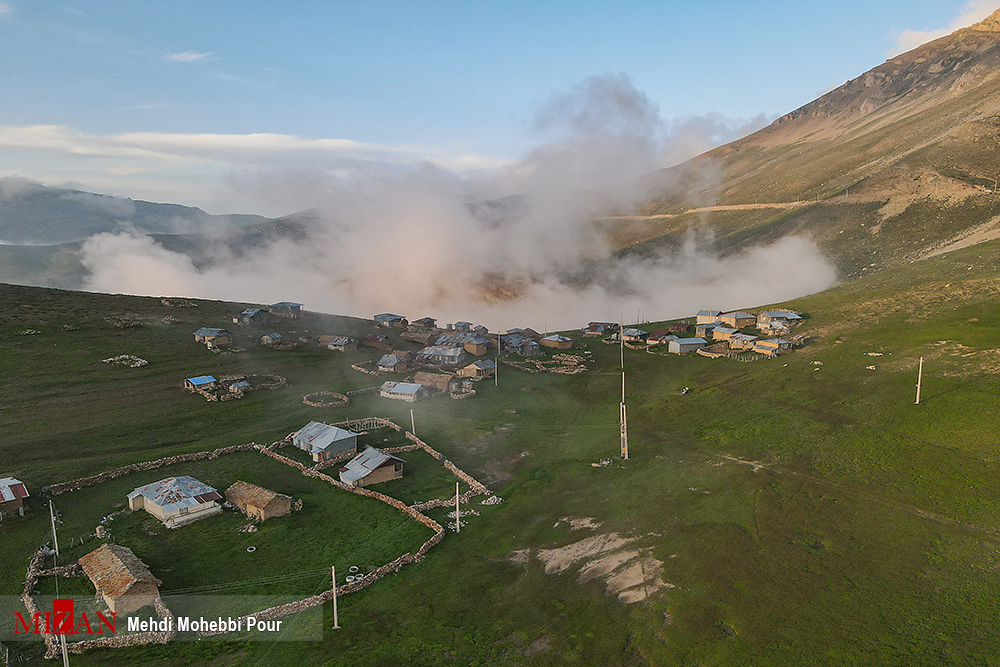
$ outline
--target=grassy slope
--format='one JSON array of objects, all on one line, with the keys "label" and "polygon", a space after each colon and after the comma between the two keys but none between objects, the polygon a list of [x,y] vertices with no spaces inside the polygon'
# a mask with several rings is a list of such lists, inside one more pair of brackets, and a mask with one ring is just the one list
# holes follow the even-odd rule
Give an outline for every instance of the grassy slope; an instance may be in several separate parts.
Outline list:
[{"label": "grassy slope", "polygon": [[[499,390],[480,382],[480,395],[468,401],[433,400],[416,405],[417,432],[457,463],[472,472],[507,470],[512,477],[496,484],[505,504],[482,511],[460,536],[451,535],[420,563],[341,603],[343,630],[317,645],[188,645],[79,656],[73,664],[271,664],[280,665],[589,664],[634,665],[984,664],[1000,660],[996,570],[1000,565],[996,418],[999,414],[996,294],[1000,244],[994,242],[864,279],[793,303],[811,315],[805,327],[817,336],[812,346],[776,361],[751,363],[628,353],[631,462],[598,470],[588,463],[616,451],[617,349],[592,342],[595,371],[581,376],[528,375],[502,367]],[[2,287],[0,467],[38,485],[128,460],[283,435],[309,418],[382,414],[404,424],[411,406],[366,396],[347,408],[316,411],[299,402],[306,390],[362,387],[373,380],[346,369],[347,360],[315,348],[216,357],[189,342],[188,325],[119,332],[99,322],[108,307],[141,312],[160,309],[155,300]],[[536,561],[525,570],[507,562],[511,549],[567,543],[586,535],[553,525],[564,515],[595,516],[610,530],[641,538],[664,563],[664,578],[675,585],[642,605],[626,606],[601,595],[601,583],[577,584],[573,573],[545,576]],[[273,370],[291,378],[291,387],[227,404],[208,404],[174,386],[185,375],[236,368]],[[28,553],[45,536],[44,516],[36,510],[27,521],[0,526],[0,538],[18,565],[0,570],[3,591],[16,590]],[[233,307],[203,302],[199,309],[161,309],[200,324],[218,323]],[[144,369],[109,368],[94,361],[124,351],[151,359]],[[927,357],[923,404],[912,406],[916,357]],[[517,648],[545,635],[552,648],[528,659]],[[721,458],[722,454],[767,464],[760,470]],[[44,331],[40,336],[10,336],[27,325]],[[58,332],[59,324],[82,322],[82,332]]]}]

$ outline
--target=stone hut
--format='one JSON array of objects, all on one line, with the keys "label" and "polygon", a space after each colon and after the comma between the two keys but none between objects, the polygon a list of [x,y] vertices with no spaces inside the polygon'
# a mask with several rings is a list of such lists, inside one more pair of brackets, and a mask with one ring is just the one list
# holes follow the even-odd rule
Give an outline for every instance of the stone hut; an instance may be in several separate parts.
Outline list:
[{"label": "stone hut", "polygon": [[159,596],[158,587],[162,582],[153,576],[145,564],[128,548],[117,544],[105,544],[80,558],[79,562],[84,572],[94,584],[98,594],[103,598],[111,612],[123,615],[128,614],[147,605],[153,605]]},{"label": "stone hut", "polygon": [[243,481],[237,481],[225,491],[226,499],[233,504],[249,518],[260,521],[285,515],[290,513],[292,501],[291,497],[277,493],[271,490]]}]

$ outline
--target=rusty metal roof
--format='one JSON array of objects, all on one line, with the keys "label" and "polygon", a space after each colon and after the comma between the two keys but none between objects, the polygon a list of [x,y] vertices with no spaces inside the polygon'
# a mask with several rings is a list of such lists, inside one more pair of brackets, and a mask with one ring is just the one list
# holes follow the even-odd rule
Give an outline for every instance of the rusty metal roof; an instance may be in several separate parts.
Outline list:
[{"label": "rusty metal roof", "polygon": [[128,548],[117,544],[105,544],[79,559],[80,564],[99,592],[113,598],[122,597],[135,583],[146,582],[159,586],[162,582],[153,575],[145,564]]},{"label": "rusty metal roof", "polygon": [[26,488],[23,482],[12,477],[0,478],[0,502],[8,502],[20,498],[25,498],[29,496]]}]

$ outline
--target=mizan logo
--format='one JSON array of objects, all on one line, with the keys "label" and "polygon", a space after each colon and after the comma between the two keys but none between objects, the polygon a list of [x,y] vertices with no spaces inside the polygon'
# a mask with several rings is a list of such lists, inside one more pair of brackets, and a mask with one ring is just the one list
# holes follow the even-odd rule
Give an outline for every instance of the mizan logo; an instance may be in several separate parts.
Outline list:
[{"label": "mizan logo", "polygon": [[20,612],[14,612],[15,620],[14,634],[99,635],[116,634],[116,612],[110,612],[110,616],[97,612],[88,617],[87,613],[82,612],[77,616],[74,612],[74,599],[54,599],[52,612],[35,612],[28,621]]}]

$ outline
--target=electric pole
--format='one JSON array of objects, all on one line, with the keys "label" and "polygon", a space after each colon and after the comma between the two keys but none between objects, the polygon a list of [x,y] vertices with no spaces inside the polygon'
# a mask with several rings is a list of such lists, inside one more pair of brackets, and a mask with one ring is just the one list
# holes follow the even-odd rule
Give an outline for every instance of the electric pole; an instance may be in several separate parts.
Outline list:
[{"label": "electric pole", "polygon": [[921,355],[919,360],[918,381],[916,387],[916,399],[915,404],[918,405],[920,404],[920,399],[922,380],[922,370],[924,359]]},{"label": "electric pole", "polygon": [[416,436],[415,429],[415,425],[414,412],[412,408],[410,409],[411,417],[411,433],[415,436]]},{"label": "electric pole", "polygon": [[337,590],[335,566],[331,566],[332,577],[333,605],[333,621],[334,621],[332,629],[340,629],[338,621],[337,596]]},{"label": "electric pole", "polygon": [[460,532],[460,514],[461,516],[460,507],[459,482],[456,482],[455,502],[456,520],[456,533]]},{"label": "electric pole", "polygon": [[627,419],[625,399],[625,387],[624,343],[623,318],[620,318],[619,338],[620,340],[620,352],[622,372],[622,394],[620,406],[620,451],[621,457],[625,460],[629,459],[627,429]]}]

